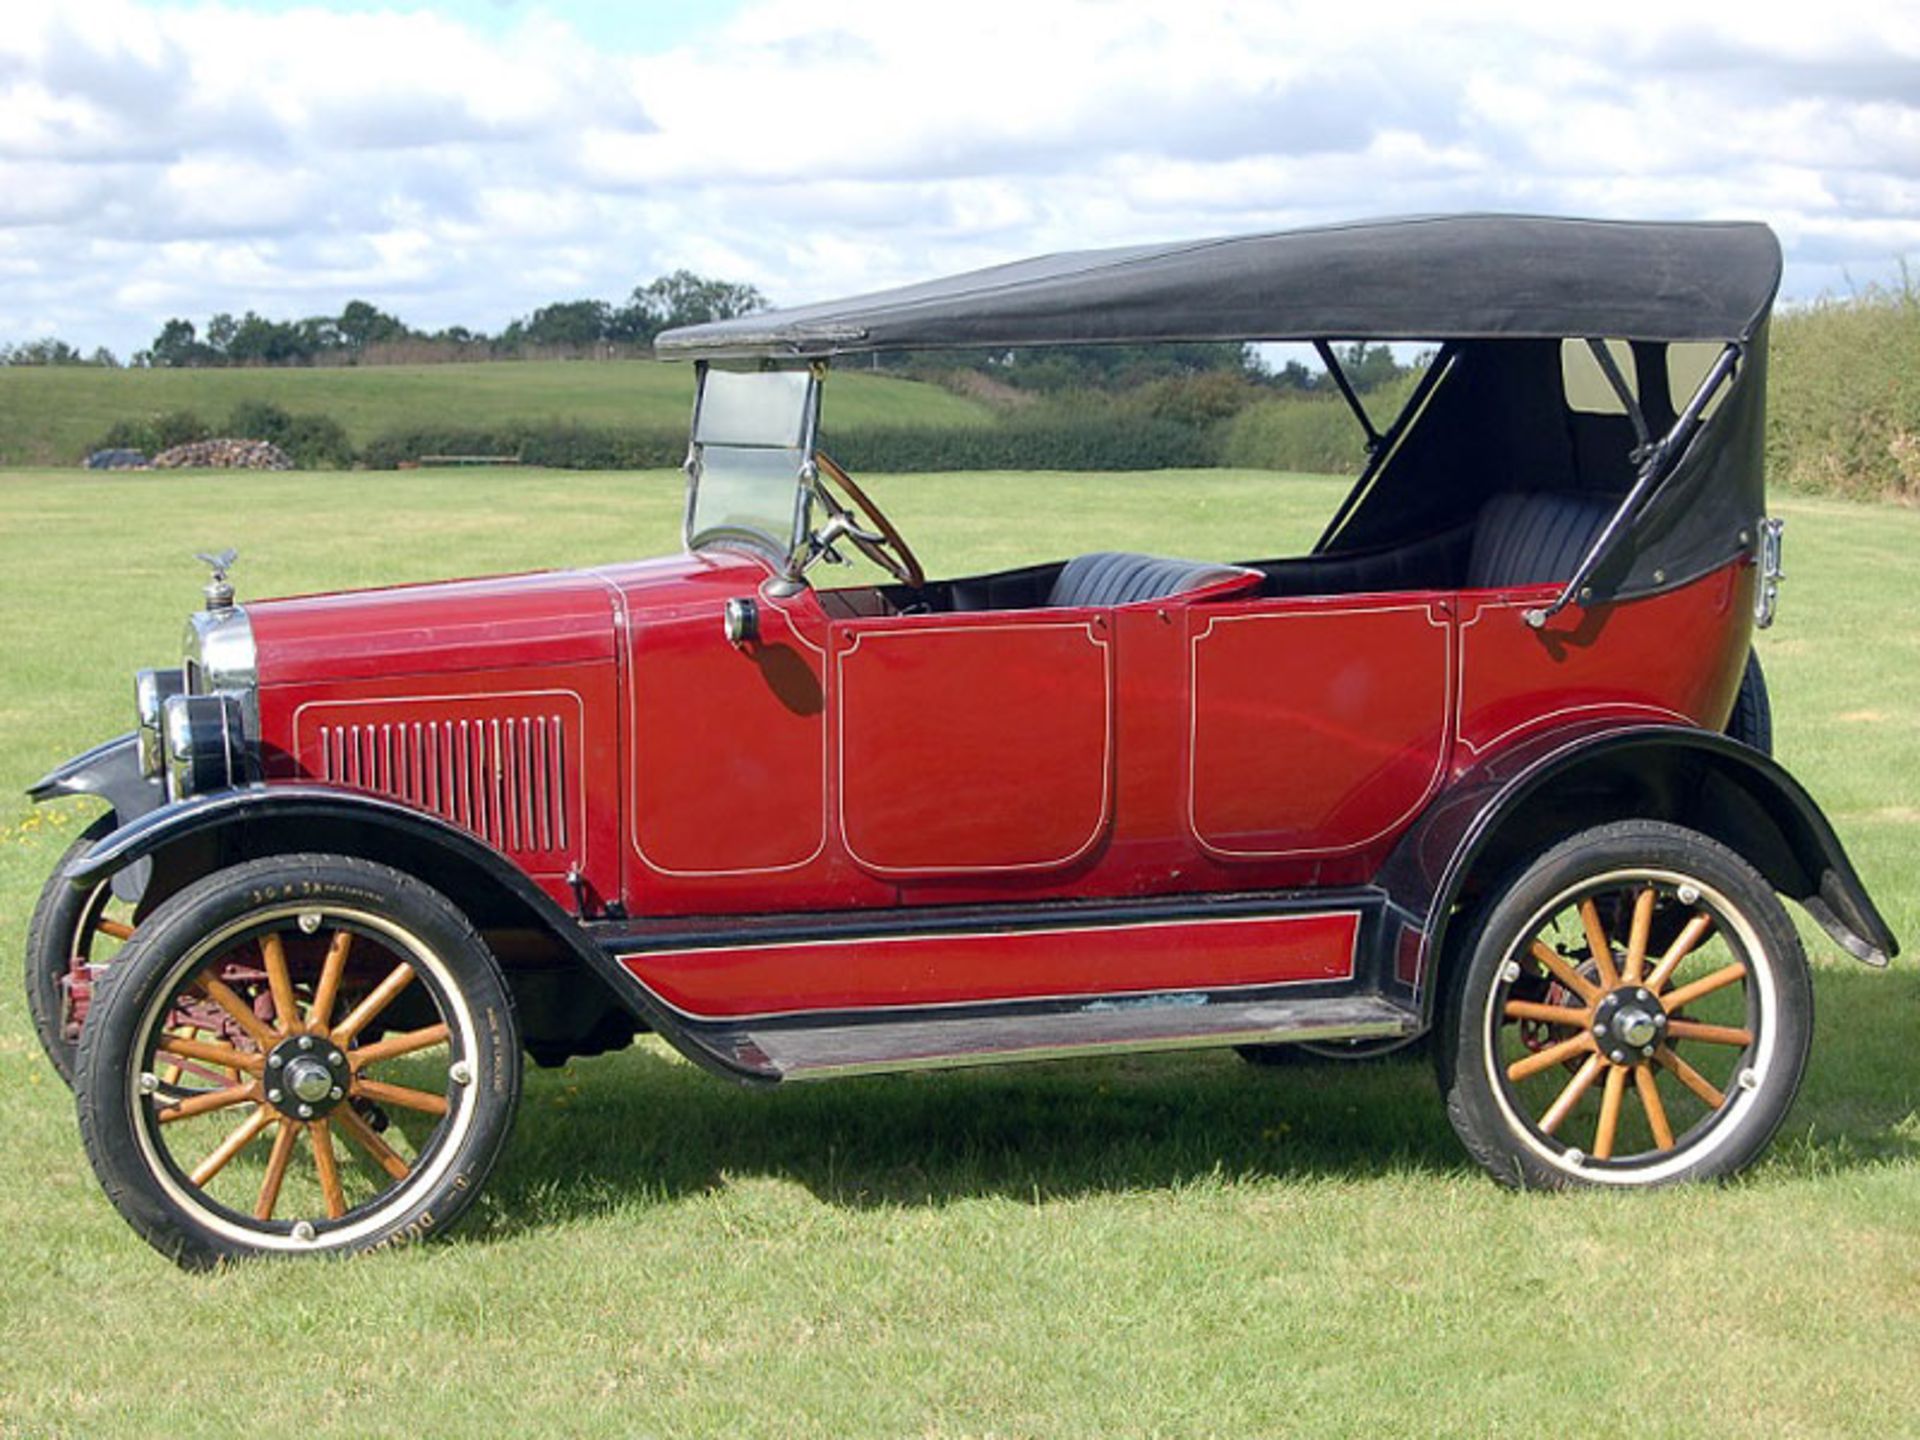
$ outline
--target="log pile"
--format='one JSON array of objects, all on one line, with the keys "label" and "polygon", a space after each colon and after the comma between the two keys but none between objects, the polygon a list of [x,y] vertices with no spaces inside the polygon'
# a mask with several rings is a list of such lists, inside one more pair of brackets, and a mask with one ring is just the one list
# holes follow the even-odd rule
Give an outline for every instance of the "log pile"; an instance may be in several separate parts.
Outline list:
[{"label": "log pile", "polygon": [[280,448],[269,442],[234,438],[216,438],[176,446],[153,457],[150,463],[154,469],[207,468],[285,471],[293,468],[291,460]]}]

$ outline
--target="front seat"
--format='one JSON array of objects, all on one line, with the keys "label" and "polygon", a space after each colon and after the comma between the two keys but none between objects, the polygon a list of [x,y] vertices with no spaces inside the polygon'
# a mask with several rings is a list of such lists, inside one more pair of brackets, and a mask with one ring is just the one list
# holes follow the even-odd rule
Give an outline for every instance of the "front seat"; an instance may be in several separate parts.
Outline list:
[{"label": "front seat", "polygon": [[1217,563],[1165,558],[1125,552],[1094,552],[1068,561],[1055,581],[1045,603],[1050,608],[1114,606],[1164,598],[1250,573],[1239,567]]}]

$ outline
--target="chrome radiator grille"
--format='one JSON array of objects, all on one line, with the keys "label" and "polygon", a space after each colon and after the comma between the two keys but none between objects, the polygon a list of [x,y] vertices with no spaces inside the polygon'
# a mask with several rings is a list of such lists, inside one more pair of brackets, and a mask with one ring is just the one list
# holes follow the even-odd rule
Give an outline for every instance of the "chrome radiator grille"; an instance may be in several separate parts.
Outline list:
[{"label": "chrome radiator grille", "polygon": [[518,715],[477,719],[429,719],[409,722],[321,724],[313,729],[310,767],[321,779],[380,794],[433,813],[473,831],[498,848],[517,853],[569,852],[568,763],[566,730],[559,716]]}]

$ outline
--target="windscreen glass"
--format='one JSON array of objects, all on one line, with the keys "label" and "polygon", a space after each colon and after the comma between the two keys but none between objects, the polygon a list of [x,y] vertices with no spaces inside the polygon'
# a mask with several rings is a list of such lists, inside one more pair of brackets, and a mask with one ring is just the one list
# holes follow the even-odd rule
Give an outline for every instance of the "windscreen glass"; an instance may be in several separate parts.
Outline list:
[{"label": "windscreen glass", "polygon": [[722,541],[747,542],[784,559],[793,545],[814,397],[813,381],[806,371],[739,372],[710,370],[704,374],[696,418],[687,543],[691,548]]},{"label": "windscreen glass", "polygon": [[801,445],[806,423],[811,376],[804,370],[742,372],[710,369],[705,374],[694,437],[695,443],[752,447],[791,448]]}]

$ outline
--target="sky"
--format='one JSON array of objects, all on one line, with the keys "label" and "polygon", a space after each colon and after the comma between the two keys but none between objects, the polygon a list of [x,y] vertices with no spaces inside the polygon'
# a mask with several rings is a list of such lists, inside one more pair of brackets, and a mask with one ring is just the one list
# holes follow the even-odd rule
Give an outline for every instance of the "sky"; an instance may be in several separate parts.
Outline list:
[{"label": "sky", "polygon": [[0,343],[49,336],[127,354],[148,344],[165,319],[253,309],[278,319],[330,313],[365,298],[425,329],[457,324],[490,331],[555,299],[622,299],[637,285],[677,268],[754,284],[777,303],[805,303],[1049,251],[1394,215],[1487,209],[1629,218],[1759,218],[1775,226],[1789,258],[1784,294],[1800,300],[1891,280],[1907,257],[1920,267],[1920,7],[1911,0],[1846,0],[1778,8],[1685,0],[1554,5],[1535,0],[1459,0],[1447,6],[1309,0],[977,0],[942,7],[887,0],[610,0],[602,5],[503,0],[147,0],[7,0],[0,28]]}]

